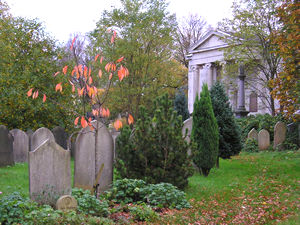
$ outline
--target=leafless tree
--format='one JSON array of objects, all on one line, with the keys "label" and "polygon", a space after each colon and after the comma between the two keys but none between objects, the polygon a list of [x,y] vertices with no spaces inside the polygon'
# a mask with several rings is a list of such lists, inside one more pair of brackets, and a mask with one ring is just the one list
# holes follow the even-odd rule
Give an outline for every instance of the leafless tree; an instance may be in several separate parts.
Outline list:
[{"label": "leafless tree", "polygon": [[187,17],[184,17],[182,21],[179,24],[177,29],[176,42],[177,48],[175,54],[175,58],[185,66],[188,67],[188,62],[185,57],[188,53],[189,48],[201,38],[207,29],[208,28],[207,23],[202,17],[197,14],[193,15],[192,14]]}]

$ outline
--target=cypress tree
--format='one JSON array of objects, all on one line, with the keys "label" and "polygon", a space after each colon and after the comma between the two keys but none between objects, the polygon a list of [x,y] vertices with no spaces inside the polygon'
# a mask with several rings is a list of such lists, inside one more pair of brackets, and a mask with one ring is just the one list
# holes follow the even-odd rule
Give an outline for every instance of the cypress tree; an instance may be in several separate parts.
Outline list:
[{"label": "cypress tree", "polygon": [[210,95],[208,90],[208,86],[204,83],[200,96],[200,100],[197,95],[194,104],[193,121],[191,137],[193,144],[192,150],[193,154],[193,160],[195,164],[200,170],[204,176],[208,176],[211,168],[215,166],[218,154],[219,137],[217,121],[214,115]]},{"label": "cypress tree", "polygon": [[[215,117],[216,117],[219,129],[219,154],[218,156],[224,159],[229,159],[231,156],[239,154],[242,148],[240,130],[235,120],[233,112],[223,86],[220,82],[216,82],[212,87],[210,91],[213,109]],[[217,162],[217,168],[218,166],[218,160]]]},{"label": "cypress tree", "polygon": [[174,108],[177,112],[177,114],[182,116],[182,120],[184,121],[189,118],[189,114],[187,100],[183,90],[181,88],[178,92],[177,94],[176,92],[174,103]]}]

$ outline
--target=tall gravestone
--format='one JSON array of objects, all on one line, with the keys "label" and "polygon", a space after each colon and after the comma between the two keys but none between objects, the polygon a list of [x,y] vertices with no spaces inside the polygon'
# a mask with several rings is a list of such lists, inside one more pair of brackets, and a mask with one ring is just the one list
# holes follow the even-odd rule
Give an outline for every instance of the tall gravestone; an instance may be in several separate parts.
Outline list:
[{"label": "tall gravestone", "polygon": [[192,121],[193,123],[192,117],[184,121],[182,130],[182,134],[184,137],[186,133],[186,129],[188,129],[187,135],[185,139],[189,144],[190,142],[190,140],[192,128]]},{"label": "tall gravestone", "polygon": [[29,187],[30,195],[31,199],[41,204],[48,204],[54,206],[58,198],[63,195],[67,195],[71,194],[71,181],[70,158],[70,151],[64,149],[60,146],[53,140],[46,140],[37,148],[33,151],[29,152]]},{"label": "tall gravestone", "polygon": [[29,152],[31,149],[31,138],[34,132],[33,130],[29,129],[26,131],[27,136],[28,134],[29,142]]},{"label": "tall gravestone", "polygon": [[65,149],[67,149],[68,134],[65,131],[62,127],[58,126],[54,128],[53,127],[52,132],[53,133],[56,143],[58,144]]},{"label": "tall gravestone", "polygon": [[[97,121],[93,121],[92,125],[96,128],[92,130],[89,126],[81,130],[76,139],[75,148],[74,186],[80,188],[92,190],[94,186],[98,186],[97,192],[102,192],[108,189],[112,183],[113,175],[113,140],[111,135],[105,125]],[[96,178],[100,170],[102,164],[104,164],[104,167],[102,171],[100,180],[97,181]]]},{"label": "tall gravestone", "polygon": [[23,131],[19,129],[14,129],[10,131],[10,132],[13,137],[14,141],[13,142],[13,147],[14,161],[17,162],[28,162],[29,143],[29,139],[27,134]]},{"label": "tall gravestone", "polygon": [[262,129],[258,134],[258,145],[260,150],[265,150],[269,148],[270,144],[270,136],[268,131],[264,129]]},{"label": "tall gravestone", "polygon": [[1,125],[0,126],[0,167],[11,165],[14,165],[13,144],[13,138],[6,127],[7,126]]},{"label": "tall gravestone", "polygon": [[278,148],[282,149],[283,148],[282,144],[285,140],[286,139],[286,135],[287,129],[286,124],[280,121],[278,121],[275,126],[274,129],[274,141],[273,145],[274,149]]},{"label": "tall gravestone", "polygon": [[247,138],[249,139],[253,139],[257,141],[258,141],[258,133],[255,128],[252,128],[248,134]]},{"label": "tall gravestone", "polygon": [[49,129],[43,127],[41,128],[40,128],[33,133],[31,137],[31,146],[30,151],[33,151],[48,139],[51,140],[55,141],[54,135],[52,133]]}]

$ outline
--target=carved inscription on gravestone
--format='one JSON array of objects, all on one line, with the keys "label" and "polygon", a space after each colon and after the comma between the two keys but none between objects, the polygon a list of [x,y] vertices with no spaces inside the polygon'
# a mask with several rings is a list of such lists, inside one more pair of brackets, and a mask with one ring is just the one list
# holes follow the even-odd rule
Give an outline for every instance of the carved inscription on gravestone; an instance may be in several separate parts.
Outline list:
[{"label": "carved inscription on gravestone", "polygon": [[77,202],[75,198],[73,196],[69,195],[65,195],[63,196],[62,196],[57,200],[56,205],[56,209],[58,210],[65,211],[76,210],[77,208]]}]

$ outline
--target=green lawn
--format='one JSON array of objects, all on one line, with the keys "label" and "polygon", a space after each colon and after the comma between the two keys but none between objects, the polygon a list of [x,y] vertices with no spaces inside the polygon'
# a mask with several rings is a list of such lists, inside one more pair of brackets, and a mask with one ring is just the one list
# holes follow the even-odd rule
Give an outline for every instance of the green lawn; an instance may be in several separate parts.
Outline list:
[{"label": "green lawn", "polygon": [[[213,168],[208,177],[202,177],[198,173],[189,179],[189,184],[185,191],[193,207],[192,208],[179,211],[175,210],[169,210],[162,212],[159,220],[152,222],[155,224],[241,224],[299,224],[300,192],[300,151],[295,152],[265,152],[248,154],[243,153],[229,160],[220,160],[220,169]],[[17,164],[12,167],[0,168],[0,192],[4,195],[8,194],[14,191],[18,191],[28,195],[28,168],[27,164]]]}]

